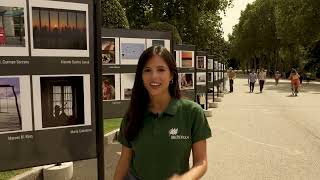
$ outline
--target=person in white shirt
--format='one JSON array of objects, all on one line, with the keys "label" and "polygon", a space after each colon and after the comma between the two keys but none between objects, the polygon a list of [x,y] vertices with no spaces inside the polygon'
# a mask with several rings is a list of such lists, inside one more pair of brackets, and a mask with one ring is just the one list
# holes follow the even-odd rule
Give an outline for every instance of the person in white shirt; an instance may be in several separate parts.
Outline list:
[{"label": "person in white shirt", "polygon": [[260,87],[260,93],[262,93],[264,86],[264,85],[266,78],[266,72],[262,67],[260,71],[258,74],[259,83]]}]

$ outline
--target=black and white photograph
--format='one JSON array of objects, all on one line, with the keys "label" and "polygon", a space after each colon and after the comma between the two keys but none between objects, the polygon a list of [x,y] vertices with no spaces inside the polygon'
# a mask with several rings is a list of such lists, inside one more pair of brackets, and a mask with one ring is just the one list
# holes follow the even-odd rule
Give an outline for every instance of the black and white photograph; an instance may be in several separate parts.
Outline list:
[{"label": "black and white photograph", "polygon": [[205,69],[206,67],[206,56],[197,56],[196,59],[196,65],[197,69]]},{"label": "black and white photograph", "polygon": [[26,4],[25,0],[5,1],[1,0],[0,3],[0,56],[29,56],[28,49],[28,34],[27,27]]},{"label": "black and white photograph", "polygon": [[120,38],[120,60],[121,64],[128,65],[136,65],[138,62],[140,56],[146,48],[146,41],[145,39],[131,38]]},{"label": "black and white photograph", "polygon": [[171,47],[171,45],[170,47],[171,41],[168,39],[147,39],[147,48],[153,46],[160,46],[165,47],[169,52]]},{"label": "black and white photograph", "polygon": [[102,43],[102,65],[112,65],[119,64],[119,38],[113,38],[103,37],[101,41]]},{"label": "black and white photograph", "polygon": [[36,130],[40,130],[46,128],[58,128],[72,126],[87,125],[91,125],[91,112],[90,75],[67,75],[65,76],[61,75],[57,76],[51,75],[46,76],[33,76],[32,79],[33,83],[34,101],[34,110],[35,124]]},{"label": "black and white photograph", "polygon": [[197,73],[197,85],[205,85],[206,83],[206,73],[204,72],[200,72],[202,73]]},{"label": "black and white photograph", "polygon": [[125,73],[121,74],[121,100],[130,100],[131,98],[133,85],[135,80],[135,73]]},{"label": "black and white photograph", "polygon": [[30,80],[29,76],[0,76],[0,134],[9,132],[30,131],[32,130],[31,103],[30,94]]},{"label": "black and white photograph", "polygon": [[103,101],[107,101],[120,100],[120,74],[103,74],[102,79],[102,87],[103,97]]},{"label": "black and white photograph", "polygon": [[30,13],[31,30],[30,28],[32,56],[61,56],[84,57],[89,57],[89,41],[88,37],[89,32],[88,21],[88,5],[84,4],[67,2],[50,1],[42,0],[30,0]]},{"label": "black and white photograph", "polygon": [[179,76],[180,88],[181,90],[190,89],[194,89],[194,74],[192,73],[180,73]]},{"label": "black and white photograph", "polygon": [[208,75],[208,82],[213,82],[213,72],[209,72]]},{"label": "black and white photograph", "polygon": [[213,69],[213,59],[208,59],[208,69]]}]

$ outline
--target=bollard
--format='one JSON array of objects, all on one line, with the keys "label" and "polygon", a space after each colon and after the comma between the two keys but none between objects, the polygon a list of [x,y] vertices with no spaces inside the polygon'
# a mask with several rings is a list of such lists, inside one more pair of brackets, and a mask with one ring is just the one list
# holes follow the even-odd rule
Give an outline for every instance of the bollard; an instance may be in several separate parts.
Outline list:
[{"label": "bollard", "polygon": [[49,166],[43,169],[43,179],[46,180],[71,180],[71,179],[73,175],[73,162],[65,162],[67,163],[63,163],[59,165],[57,165]]},{"label": "bollard", "polygon": [[213,102],[209,102],[209,108],[218,108],[218,103]]},{"label": "bollard", "polygon": [[222,99],[220,97],[216,97],[215,100],[217,102],[222,102]]},{"label": "bollard", "polygon": [[212,117],[212,110],[204,110],[206,109],[203,110],[206,117]]}]

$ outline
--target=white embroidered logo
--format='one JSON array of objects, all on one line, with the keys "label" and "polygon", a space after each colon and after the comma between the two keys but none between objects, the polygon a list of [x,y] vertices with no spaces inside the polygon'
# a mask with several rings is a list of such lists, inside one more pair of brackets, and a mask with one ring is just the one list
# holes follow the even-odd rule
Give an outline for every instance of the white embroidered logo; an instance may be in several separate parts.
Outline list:
[{"label": "white embroidered logo", "polygon": [[179,129],[177,128],[172,128],[168,131],[170,139],[176,139],[180,140],[181,139],[189,139],[189,136],[178,135]]},{"label": "white embroidered logo", "polygon": [[178,128],[171,128],[169,131],[169,136],[177,135],[178,133]]}]

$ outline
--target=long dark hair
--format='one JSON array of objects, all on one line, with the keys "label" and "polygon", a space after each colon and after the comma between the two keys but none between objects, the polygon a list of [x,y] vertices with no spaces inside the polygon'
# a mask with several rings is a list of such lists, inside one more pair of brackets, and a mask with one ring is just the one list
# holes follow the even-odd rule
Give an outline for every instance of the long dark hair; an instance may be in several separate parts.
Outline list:
[{"label": "long dark hair", "polygon": [[129,108],[125,116],[127,123],[125,127],[125,136],[127,140],[131,141],[135,139],[143,125],[143,116],[147,109],[150,100],[149,95],[147,90],[144,86],[142,76],[143,69],[148,61],[154,56],[157,55],[164,59],[170,71],[173,76],[173,82],[170,82],[169,89],[169,93],[171,97],[179,99],[180,97],[180,91],[178,81],[178,73],[174,57],[171,54],[166,48],[159,46],[152,46],[145,50],[140,57],[138,63],[136,70],[135,82],[133,86],[131,99],[130,103]]}]

